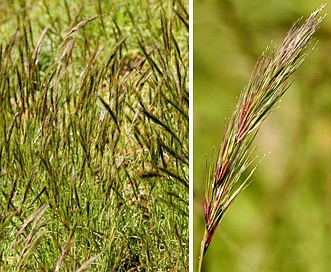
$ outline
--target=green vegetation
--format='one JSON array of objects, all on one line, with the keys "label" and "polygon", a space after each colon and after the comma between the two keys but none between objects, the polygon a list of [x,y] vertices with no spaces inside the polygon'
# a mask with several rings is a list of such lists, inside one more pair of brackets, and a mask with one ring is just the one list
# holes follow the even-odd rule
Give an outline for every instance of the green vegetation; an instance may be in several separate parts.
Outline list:
[{"label": "green vegetation", "polygon": [[[243,96],[238,93],[249,80],[250,73],[258,56],[270,40],[283,51],[282,39],[294,20],[303,15],[307,17],[319,4],[291,2],[268,1],[265,5],[258,1],[223,1],[195,2],[194,27],[194,187],[195,191],[194,248],[195,272],[198,265],[198,257],[206,219],[207,229],[201,249],[205,254],[202,271],[328,271],[330,266],[330,181],[330,126],[331,122],[330,83],[328,72],[331,68],[328,45],[330,18],[326,18],[317,34],[318,50],[313,53],[294,77],[294,81],[279,110],[263,124],[256,138],[257,150],[252,154],[242,152],[249,150],[250,143],[265,114],[282,93],[276,92],[274,96],[261,96],[251,88],[272,71],[267,62],[275,56],[270,51],[266,53],[266,65],[261,61],[250,82]],[[211,173],[205,168],[207,152],[208,163],[213,146],[222,140],[222,134],[224,141],[216,160],[212,158]],[[249,165],[250,159],[270,151],[253,177],[249,176],[254,167]],[[231,206],[217,231],[214,229],[234,198],[253,178],[254,181]],[[231,115],[232,107],[239,96],[238,108],[230,120],[223,118]],[[204,211],[204,181],[209,178],[209,184]],[[229,129],[222,133],[223,123],[229,123]],[[236,174],[247,168],[239,181]],[[260,98],[269,103],[264,109]],[[211,236],[213,241],[208,249]],[[276,80],[277,84],[284,82]]]},{"label": "green vegetation", "polygon": [[0,27],[0,160],[0,271],[137,271],[188,271],[188,20],[187,1],[110,1],[64,1],[14,1],[1,3]]}]

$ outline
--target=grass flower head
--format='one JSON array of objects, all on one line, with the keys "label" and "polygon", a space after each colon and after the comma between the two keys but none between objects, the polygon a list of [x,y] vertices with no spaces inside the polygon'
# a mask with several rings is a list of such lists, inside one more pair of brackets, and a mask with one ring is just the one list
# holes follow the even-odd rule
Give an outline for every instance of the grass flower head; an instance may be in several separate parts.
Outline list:
[{"label": "grass flower head", "polygon": [[201,269],[202,259],[208,248],[218,225],[231,204],[241,191],[242,191],[250,184],[252,175],[258,164],[257,162],[245,179],[241,179],[242,175],[255,160],[252,156],[253,147],[252,143],[263,121],[268,117],[290,85],[290,77],[299,67],[315,48],[311,45],[313,41],[313,37],[324,17],[318,16],[325,5],[323,5],[311,14],[307,20],[303,23],[299,20],[293,24],[277,51],[273,45],[269,46],[262,54],[256,64],[248,84],[242,92],[227,126],[225,135],[219,151],[217,162],[215,168],[210,171],[207,182],[204,205],[205,227],[205,232],[201,244],[199,266],[199,272]]}]

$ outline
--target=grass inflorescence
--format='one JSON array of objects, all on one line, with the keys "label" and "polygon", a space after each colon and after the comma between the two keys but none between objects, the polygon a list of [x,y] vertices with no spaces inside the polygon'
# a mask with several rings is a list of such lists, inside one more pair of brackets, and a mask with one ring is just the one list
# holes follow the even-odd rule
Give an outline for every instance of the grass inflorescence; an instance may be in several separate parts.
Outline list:
[{"label": "grass inflorescence", "polygon": [[5,18],[0,18],[2,35],[0,42],[0,157],[0,271],[84,271],[90,269],[97,271],[188,271],[188,23],[187,2],[179,0],[165,3],[144,1],[122,2],[108,6],[100,1],[76,3],[64,0],[52,4],[44,2],[5,3]]},{"label": "grass inflorescence", "polygon": [[267,48],[257,62],[248,84],[240,95],[239,99],[227,126],[224,138],[220,148],[216,165],[210,170],[207,180],[204,208],[205,222],[205,229],[201,244],[199,262],[199,271],[201,271],[203,257],[209,246],[217,227],[222,219],[226,211],[237,196],[241,192],[250,184],[252,175],[257,167],[256,158],[252,155],[254,148],[253,142],[257,133],[263,122],[270,114],[290,85],[290,77],[299,67],[314,49],[311,45],[315,33],[324,17],[319,16],[324,6],[323,4],[319,9],[312,13],[306,21],[301,24],[300,20],[295,23],[287,34],[283,42],[277,50],[272,46]]}]

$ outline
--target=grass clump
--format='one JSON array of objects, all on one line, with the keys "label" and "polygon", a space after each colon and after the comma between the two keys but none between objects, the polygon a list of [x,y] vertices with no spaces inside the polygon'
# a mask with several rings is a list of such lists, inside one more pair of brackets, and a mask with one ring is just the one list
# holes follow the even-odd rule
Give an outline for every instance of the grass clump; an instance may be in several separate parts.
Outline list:
[{"label": "grass clump", "polygon": [[6,17],[1,19],[2,40],[0,46],[0,115],[0,181],[2,185],[0,197],[0,271],[86,271],[188,271],[188,23],[187,2],[179,0],[167,3],[140,1],[108,6],[100,1],[75,3],[66,1],[29,3],[25,2],[5,4]]}]

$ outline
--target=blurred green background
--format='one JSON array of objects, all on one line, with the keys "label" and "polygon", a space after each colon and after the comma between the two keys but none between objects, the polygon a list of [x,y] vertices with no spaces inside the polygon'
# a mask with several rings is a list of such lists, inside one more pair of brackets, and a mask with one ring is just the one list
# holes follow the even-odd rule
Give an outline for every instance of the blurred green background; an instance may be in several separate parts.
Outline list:
[{"label": "blurred green background", "polygon": [[[316,51],[312,54],[292,77],[293,84],[285,95],[279,109],[272,114],[263,125],[256,139],[257,153],[260,159],[267,154],[253,177],[254,181],[235,201],[225,216],[212,241],[204,260],[203,271],[330,271],[331,263],[331,79],[331,4],[327,4],[322,14],[329,14],[324,20],[316,37],[319,41]],[[213,150],[216,155],[223,136],[226,119],[230,117],[236,99],[243,88],[247,84],[257,58],[271,41],[278,47],[294,21],[303,16],[305,19],[324,2],[301,0],[294,1],[234,0],[195,0],[194,5],[194,179],[194,268],[196,272],[200,243],[204,226],[203,209],[206,169],[206,160],[210,162]]]}]

